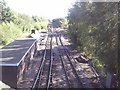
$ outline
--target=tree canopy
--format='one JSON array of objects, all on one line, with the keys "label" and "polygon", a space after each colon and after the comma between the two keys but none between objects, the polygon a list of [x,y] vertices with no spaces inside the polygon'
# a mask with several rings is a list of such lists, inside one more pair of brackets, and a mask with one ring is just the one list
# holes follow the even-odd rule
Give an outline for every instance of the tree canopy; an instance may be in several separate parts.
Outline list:
[{"label": "tree canopy", "polygon": [[117,74],[118,66],[117,60],[118,58],[118,20],[118,3],[116,2],[91,2],[93,3],[85,2],[81,2],[77,1],[69,11],[68,19],[69,21],[69,30],[68,30],[71,40],[82,54],[86,56],[91,59],[96,60],[95,62],[100,62],[102,65],[105,64],[107,68],[107,71]]},{"label": "tree canopy", "polygon": [[54,28],[58,28],[59,27],[63,28],[66,27],[67,23],[68,24],[67,18],[55,18],[57,19],[53,19],[52,22]]},{"label": "tree canopy", "polygon": [[5,45],[11,42],[15,39],[19,37],[21,37],[31,32],[31,29],[34,28],[37,30],[46,29],[48,24],[48,20],[44,19],[44,18],[39,16],[35,16],[31,17],[27,15],[19,13],[16,12],[11,10],[10,8],[4,0],[0,0],[0,46],[3,45]]}]

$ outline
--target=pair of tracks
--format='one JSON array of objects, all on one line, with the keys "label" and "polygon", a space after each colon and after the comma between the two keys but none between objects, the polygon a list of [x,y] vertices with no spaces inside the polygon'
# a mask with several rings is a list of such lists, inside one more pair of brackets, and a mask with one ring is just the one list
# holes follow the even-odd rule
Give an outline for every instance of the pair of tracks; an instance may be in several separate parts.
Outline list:
[{"label": "pair of tracks", "polygon": [[[60,58],[62,64],[66,79],[68,88],[74,88],[72,87],[76,88],[74,87],[79,88],[83,88],[83,86],[80,79],[78,74],[74,66],[74,65],[71,60],[73,59],[71,58],[69,52],[63,44],[61,39],[61,35],[59,35],[58,38],[56,36],[56,42],[59,47],[59,45],[62,46],[63,50],[61,52],[60,48],[58,48],[59,54],[60,52],[60,56],[61,60]],[[71,71],[73,72],[69,72],[69,69],[73,70]],[[65,54],[66,58],[62,57],[65,56],[62,54]],[[73,79],[74,79],[74,81],[70,80]],[[74,83],[72,82],[77,81]],[[70,68],[67,67],[71,66],[70,67]],[[71,77],[73,78],[70,78]]]},{"label": "pair of tracks", "polygon": [[[54,34],[56,35],[48,36],[47,39],[45,46],[45,50],[44,50],[42,59],[40,65],[39,69],[33,84],[32,89],[33,90],[35,90],[41,88],[46,88],[47,90],[51,88],[55,88],[59,87],[60,83],[64,84],[62,88],[84,88],[84,85],[83,85],[79,74],[77,69],[76,71],[75,59],[73,59],[70,55],[69,50],[64,46],[62,41],[61,36],[60,34]],[[59,78],[61,76],[62,79],[63,77],[63,81],[59,79],[57,82],[60,82],[58,86],[53,85],[57,83],[54,83],[55,79],[55,78]],[[56,65],[58,68],[59,66],[57,65],[61,65],[61,70],[59,71],[57,71],[57,69],[54,64],[56,63],[54,62],[57,62]],[[54,51],[55,46],[56,46],[56,50],[57,52]],[[58,61],[55,60],[55,56],[57,57],[56,59],[58,59]],[[56,70],[58,73],[61,72],[60,74],[56,74]],[[58,63],[59,61],[61,63],[59,64]],[[57,56],[56,55],[57,53]]]}]

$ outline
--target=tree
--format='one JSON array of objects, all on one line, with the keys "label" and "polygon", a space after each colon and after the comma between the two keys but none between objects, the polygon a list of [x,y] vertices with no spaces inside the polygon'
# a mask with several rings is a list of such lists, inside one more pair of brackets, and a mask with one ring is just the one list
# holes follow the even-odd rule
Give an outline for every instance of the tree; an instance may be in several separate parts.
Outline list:
[{"label": "tree", "polygon": [[117,74],[117,62],[118,56],[117,58],[118,53],[118,49],[117,46],[118,44],[117,39],[118,41],[117,33],[118,29],[117,25],[118,21],[118,3],[116,2],[95,2],[91,3],[87,2],[82,3],[80,2],[76,2],[74,6],[69,11],[68,17],[69,23],[69,34],[72,41],[76,45],[80,52],[89,58],[96,59],[97,62],[101,62],[101,64],[105,64],[107,68],[107,72],[108,71],[112,73]]},{"label": "tree", "polygon": [[36,28],[38,30],[43,29],[47,29],[48,21],[49,20],[47,20],[42,17],[36,16],[32,16],[33,19],[35,23],[34,24],[34,28]]},{"label": "tree", "polygon": [[52,22],[54,28],[58,28],[59,27],[63,28],[64,27],[68,24],[67,19],[68,18],[55,18],[57,19],[53,19]]},{"label": "tree", "polygon": [[12,13],[10,9],[7,5],[5,1],[4,0],[0,0],[0,16],[1,22],[9,22],[14,20],[13,14]]}]

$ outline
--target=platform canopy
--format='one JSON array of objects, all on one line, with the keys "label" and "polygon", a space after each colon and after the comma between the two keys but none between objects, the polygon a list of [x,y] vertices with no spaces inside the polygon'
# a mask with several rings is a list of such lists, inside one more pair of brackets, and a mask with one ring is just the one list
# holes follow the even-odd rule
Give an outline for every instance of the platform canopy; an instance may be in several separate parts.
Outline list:
[{"label": "platform canopy", "polygon": [[19,65],[22,60],[23,60],[25,56],[29,51],[34,44],[35,44],[36,40],[37,39],[29,38],[24,38],[22,39],[18,39],[11,43],[1,49],[0,50],[0,66],[15,66]]}]

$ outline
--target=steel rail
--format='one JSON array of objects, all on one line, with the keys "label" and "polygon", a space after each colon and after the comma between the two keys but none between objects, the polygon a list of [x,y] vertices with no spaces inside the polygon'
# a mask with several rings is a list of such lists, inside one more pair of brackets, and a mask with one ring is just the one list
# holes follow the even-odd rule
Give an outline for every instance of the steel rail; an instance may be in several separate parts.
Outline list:
[{"label": "steel rail", "polygon": [[69,53],[66,49],[62,42],[61,37],[61,35],[57,36],[59,37],[60,42],[64,49],[63,49],[66,54],[67,57],[69,61],[73,71],[76,77],[77,81],[78,82],[80,87],[78,88],[84,88],[83,84],[82,83],[76,70],[72,62],[71,61],[71,57],[70,59]]},{"label": "steel rail", "polygon": [[40,77],[42,74],[45,60],[47,50],[46,47],[47,49],[47,44],[49,36],[48,38],[47,36],[47,41],[46,41],[44,54],[42,58],[42,61],[38,71],[37,75],[35,79],[32,87],[31,90],[35,90],[39,88],[37,87],[40,85],[38,85],[41,79],[41,77]]},{"label": "steel rail", "polygon": [[[99,76],[97,72],[91,64],[90,65],[90,66],[95,75],[97,80],[98,80],[99,83],[100,81],[101,88],[105,88],[102,84],[100,80]],[[70,53],[68,49],[66,47],[66,52],[67,50],[69,57],[70,55]],[[75,59],[71,56],[70,58],[74,60],[75,63]],[[80,66],[81,68],[83,67],[81,66]],[[60,35],[61,35],[61,34],[60,33]],[[64,45],[63,44],[63,46],[64,46]]]},{"label": "steel rail", "polygon": [[[67,85],[70,89],[71,87],[72,89],[71,84],[68,78],[67,72],[65,68],[65,66],[63,60],[61,53],[59,56],[60,56],[60,58],[63,68],[65,75],[65,76],[67,80]],[[57,35],[56,36],[56,41],[57,47],[58,45],[59,46],[58,42]],[[60,49],[59,48],[58,46],[58,52],[60,53]]]},{"label": "steel rail", "polygon": [[52,37],[51,35],[50,46],[50,60],[48,73],[48,77],[46,85],[47,90],[50,88],[52,88],[52,64],[53,60],[52,49]]}]

